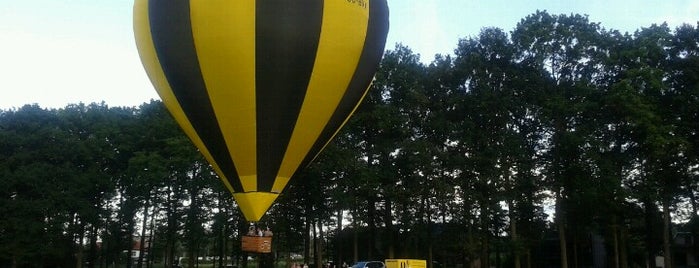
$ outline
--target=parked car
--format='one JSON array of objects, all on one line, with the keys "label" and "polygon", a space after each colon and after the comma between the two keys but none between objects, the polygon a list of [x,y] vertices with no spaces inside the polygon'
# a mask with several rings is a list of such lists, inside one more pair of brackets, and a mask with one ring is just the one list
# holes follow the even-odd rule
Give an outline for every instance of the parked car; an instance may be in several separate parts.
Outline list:
[{"label": "parked car", "polygon": [[379,261],[361,261],[363,262],[358,262],[354,264],[351,268],[385,268],[385,264],[383,262]]}]

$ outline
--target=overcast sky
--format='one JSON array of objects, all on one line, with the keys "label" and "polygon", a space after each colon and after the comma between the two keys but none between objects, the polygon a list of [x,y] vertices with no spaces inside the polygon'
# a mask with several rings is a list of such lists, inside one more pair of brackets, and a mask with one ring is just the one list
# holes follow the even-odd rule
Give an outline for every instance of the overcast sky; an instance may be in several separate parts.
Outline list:
[{"label": "overcast sky", "polygon": [[[136,106],[151,99],[158,99],[140,63],[132,35],[132,0],[0,0],[0,109],[8,109],[36,102],[43,107],[59,108],[71,103],[105,102],[111,106]],[[699,0],[632,1],[627,0],[389,0],[391,28],[389,34],[387,48],[392,49],[396,43],[402,43],[421,55],[423,62],[430,62],[436,54],[451,54],[460,38],[475,36],[484,27],[497,27],[511,31],[521,19],[537,10],[545,10],[553,14],[588,14],[591,21],[601,23],[604,28],[631,32],[654,23],[666,22],[673,28],[683,23],[695,25],[699,19]]]}]

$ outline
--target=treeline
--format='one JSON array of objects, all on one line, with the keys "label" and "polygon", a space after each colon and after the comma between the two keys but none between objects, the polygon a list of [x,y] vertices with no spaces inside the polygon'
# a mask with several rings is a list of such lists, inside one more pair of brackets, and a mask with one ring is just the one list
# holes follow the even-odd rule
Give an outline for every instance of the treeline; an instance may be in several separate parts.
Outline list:
[{"label": "treeline", "polygon": [[[553,15],[539,11],[525,18],[510,32],[485,27],[479,35],[460,40],[453,56],[437,56],[426,65],[409,48],[399,45],[386,52],[372,89],[345,128],[315,161],[298,175],[261,223],[273,227],[276,259],[288,259],[294,252],[304,255],[304,262],[320,264],[324,260],[350,263],[358,259],[423,258],[434,267],[644,267],[655,264],[655,256],[664,256],[665,268],[687,262],[685,252],[699,253],[696,241],[690,248],[674,246],[673,239],[683,233],[699,242],[699,23],[671,29],[665,25],[653,25],[629,34],[603,28],[582,15]],[[225,262],[243,263],[247,260],[239,251],[239,234],[248,228],[228,193],[158,101],[135,108],[109,107],[105,104],[71,105],[61,109],[43,109],[35,105],[0,112],[0,266],[25,267],[78,267],[149,266],[158,261],[170,268],[178,256],[186,256],[191,268],[199,256],[234,256]],[[139,240],[142,249],[149,248],[149,257],[130,262],[124,252]]]}]

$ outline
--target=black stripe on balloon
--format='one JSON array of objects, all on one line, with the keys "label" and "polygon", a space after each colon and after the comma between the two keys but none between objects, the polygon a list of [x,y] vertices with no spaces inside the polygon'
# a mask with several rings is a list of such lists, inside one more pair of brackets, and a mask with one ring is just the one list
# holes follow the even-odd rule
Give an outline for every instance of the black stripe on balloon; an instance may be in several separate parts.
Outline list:
[{"label": "black stripe on balloon", "polygon": [[228,179],[235,192],[242,192],[243,189],[236,170],[215,116],[213,108],[210,102],[200,68],[192,34],[189,0],[150,0],[148,5],[152,39],[156,53],[162,69],[177,101],[198,135],[201,139],[222,171],[224,176]]},{"label": "black stripe on balloon", "polygon": [[323,7],[322,0],[257,0],[256,5],[256,81],[257,137],[257,190],[267,192],[271,191],[289,142],[308,87],[314,64],[321,30]]},{"label": "black stripe on balloon", "polygon": [[386,0],[371,0],[370,5],[368,27],[367,32],[360,59],[350,82],[340,102],[322,132],[301,164],[301,167],[308,165],[337,131],[342,124],[350,115],[368,88],[377,70],[384,51],[389,24],[388,17],[388,8]]}]

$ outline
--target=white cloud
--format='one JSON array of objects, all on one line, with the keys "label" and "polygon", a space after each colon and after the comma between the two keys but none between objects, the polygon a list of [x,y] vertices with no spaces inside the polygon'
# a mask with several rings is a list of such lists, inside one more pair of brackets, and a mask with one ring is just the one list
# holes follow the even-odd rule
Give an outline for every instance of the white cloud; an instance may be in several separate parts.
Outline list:
[{"label": "white cloud", "polygon": [[4,34],[11,39],[1,45],[0,56],[3,60],[0,70],[4,78],[0,87],[3,96],[0,101],[0,109],[20,106],[24,104],[37,103],[46,107],[62,107],[69,103],[106,101],[111,106],[131,105],[157,97],[139,63],[135,47],[130,47],[124,44],[110,44],[98,40],[80,39],[69,37],[47,37],[15,32]]},{"label": "white cloud", "polygon": [[419,1],[401,0],[400,2],[396,1],[389,2],[390,10],[391,27],[389,33],[387,45],[387,49],[393,49],[394,43],[398,42],[409,47],[416,53],[420,54],[422,61],[428,62],[433,59],[434,54],[441,53],[448,53],[448,48],[452,47],[454,44],[446,40],[444,17],[439,14],[439,6],[440,4],[438,0],[423,0]]},{"label": "white cloud", "polygon": [[420,18],[416,20],[419,25],[417,26],[418,31],[415,36],[416,44],[415,46],[417,50],[422,52],[421,58],[428,61],[433,58],[434,54],[443,53],[441,44],[446,42],[442,24],[438,13],[436,0],[429,0],[425,1],[420,1],[419,4],[415,5],[415,12],[413,18]]},{"label": "white cloud", "polygon": [[[110,105],[135,105],[157,96],[140,64],[132,36],[131,23],[132,0],[114,0],[106,1],[84,0],[59,1],[49,0],[33,0],[29,1],[9,1],[7,5],[0,5],[0,101],[0,109],[20,106],[27,103],[38,103],[43,106],[62,107],[69,103],[82,102],[105,101]],[[590,14],[590,20],[602,22],[605,27],[632,31],[638,28],[665,21],[673,28],[682,23],[696,24],[699,12],[699,0],[670,0],[663,2],[644,0],[630,6],[627,1],[592,0],[575,5],[553,0],[525,1],[490,0],[389,0],[391,27],[386,48],[391,49],[396,42],[401,42],[420,54],[423,62],[431,62],[435,53],[451,53],[456,46],[459,38],[477,35],[481,27],[494,26],[501,27],[506,31],[511,30],[522,17],[538,9],[567,13],[574,12]]]},{"label": "white cloud", "polygon": [[694,0],[686,1],[686,7],[681,9],[683,11],[679,14],[671,14],[667,20],[671,26],[676,27],[684,23],[688,23],[694,26],[696,26],[697,21],[699,21],[699,1]]}]

